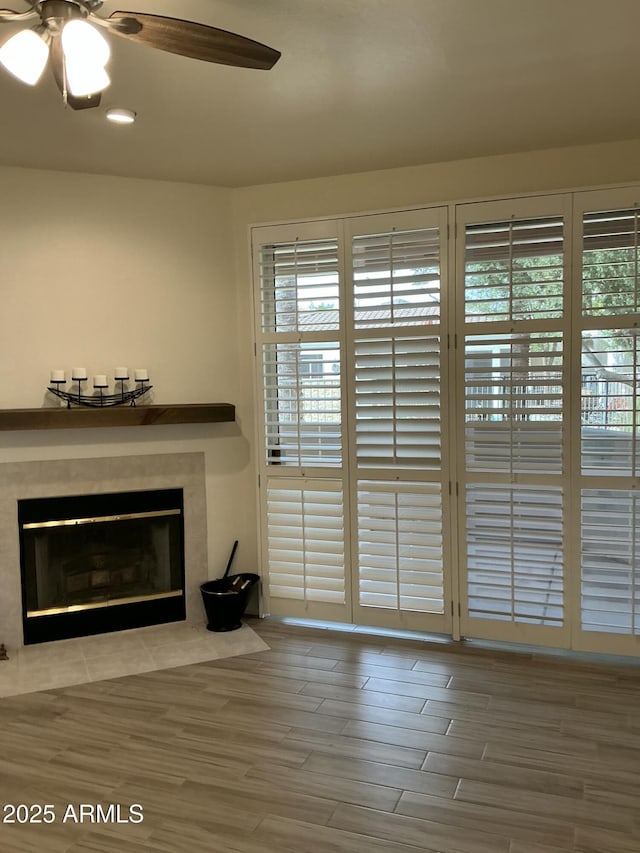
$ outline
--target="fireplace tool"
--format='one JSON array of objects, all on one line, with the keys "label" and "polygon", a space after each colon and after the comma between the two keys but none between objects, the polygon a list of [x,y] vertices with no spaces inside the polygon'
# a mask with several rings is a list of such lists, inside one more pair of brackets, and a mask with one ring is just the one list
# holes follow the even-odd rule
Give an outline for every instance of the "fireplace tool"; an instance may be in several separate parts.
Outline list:
[{"label": "fireplace tool", "polygon": [[235,540],[227,563],[225,571],[223,575],[223,580],[227,578],[232,564],[234,559],[237,548],[239,543],[238,540]]}]

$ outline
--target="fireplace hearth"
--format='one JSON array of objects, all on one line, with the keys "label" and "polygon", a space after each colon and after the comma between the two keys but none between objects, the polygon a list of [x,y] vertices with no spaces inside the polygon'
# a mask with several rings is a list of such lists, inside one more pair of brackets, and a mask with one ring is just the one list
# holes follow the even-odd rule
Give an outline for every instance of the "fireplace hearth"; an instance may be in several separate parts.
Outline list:
[{"label": "fireplace hearth", "polygon": [[179,489],[156,490],[24,499],[18,502],[24,643],[29,644],[185,620],[185,584],[183,491]]}]

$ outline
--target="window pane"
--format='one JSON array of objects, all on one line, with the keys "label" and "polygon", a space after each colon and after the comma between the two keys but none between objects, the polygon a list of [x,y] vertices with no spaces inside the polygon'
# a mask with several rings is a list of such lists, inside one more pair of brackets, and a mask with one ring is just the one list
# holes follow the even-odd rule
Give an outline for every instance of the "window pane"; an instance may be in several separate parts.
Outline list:
[{"label": "window pane", "polygon": [[469,616],[505,621],[553,626],[560,626],[563,622],[563,514],[561,489],[554,487],[546,487],[472,484],[468,487],[466,504],[468,604]]},{"label": "window pane", "polygon": [[380,338],[357,341],[355,345],[355,366],[356,452],[358,466],[388,467],[397,466],[415,468],[439,468],[440,462],[440,338]]},{"label": "window pane", "polygon": [[563,339],[561,333],[531,333],[523,334],[470,336],[466,339],[465,364],[466,464],[469,471],[537,473],[562,471],[563,369]]},{"label": "window pane", "polygon": [[634,330],[593,330],[582,333],[582,387],[581,391],[582,437],[582,466],[584,474],[634,475],[638,469],[638,402],[636,389],[640,380],[638,336]]},{"label": "window pane", "polygon": [[638,266],[638,232],[639,222],[637,209],[609,212],[591,213],[584,215],[582,294],[583,314],[589,316],[609,316],[639,311],[640,300]]},{"label": "window pane", "polygon": [[338,252],[337,241],[333,240],[302,241],[261,247],[260,259],[262,326],[263,332],[311,331],[334,330],[339,327],[338,302]]},{"label": "window pane", "polygon": [[345,599],[344,531],[342,485],[339,481],[322,481],[298,483],[290,481],[282,484],[272,483],[267,490],[268,547],[269,565],[269,588],[272,596],[297,600],[343,604]]},{"label": "window pane", "polygon": [[467,322],[510,320],[545,319],[562,316],[563,306],[563,223],[561,218],[542,218],[467,226],[465,252],[465,315]]},{"label": "window pane", "polygon": [[353,241],[354,321],[355,328],[370,328],[384,326],[407,326],[440,323],[440,245],[439,228],[430,228],[355,237]]},{"label": "window pane", "polygon": [[582,563],[581,582],[582,628],[586,631],[599,631],[607,633],[640,635],[640,517],[637,494],[629,490],[583,490],[582,497]]},{"label": "window pane", "polygon": [[291,465],[340,465],[342,457],[340,364],[338,342],[267,344],[263,349],[265,396],[266,452],[268,464]]},{"label": "window pane", "polygon": [[439,484],[417,484],[361,481],[358,490],[359,603],[363,606],[372,606],[389,609],[430,613],[443,613],[444,599],[442,555],[442,510]]}]

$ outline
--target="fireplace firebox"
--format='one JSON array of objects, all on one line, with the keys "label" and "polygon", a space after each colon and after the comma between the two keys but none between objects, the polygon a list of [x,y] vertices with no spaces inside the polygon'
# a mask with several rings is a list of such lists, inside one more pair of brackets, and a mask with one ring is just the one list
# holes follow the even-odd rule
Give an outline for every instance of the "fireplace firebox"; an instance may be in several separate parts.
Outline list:
[{"label": "fireplace firebox", "polygon": [[183,491],[179,489],[158,490],[18,500],[22,586],[24,642],[29,644],[185,620]]}]

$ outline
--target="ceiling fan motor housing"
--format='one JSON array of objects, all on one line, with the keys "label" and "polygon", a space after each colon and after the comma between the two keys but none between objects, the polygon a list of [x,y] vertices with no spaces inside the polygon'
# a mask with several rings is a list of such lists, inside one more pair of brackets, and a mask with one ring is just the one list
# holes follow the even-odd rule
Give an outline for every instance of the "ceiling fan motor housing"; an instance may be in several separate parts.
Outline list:
[{"label": "ceiling fan motor housing", "polygon": [[94,9],[102,5],[101,0],[41,0],[36,7],[47,30],[59,35],[65,23],[72,19],[87,18]]}]

